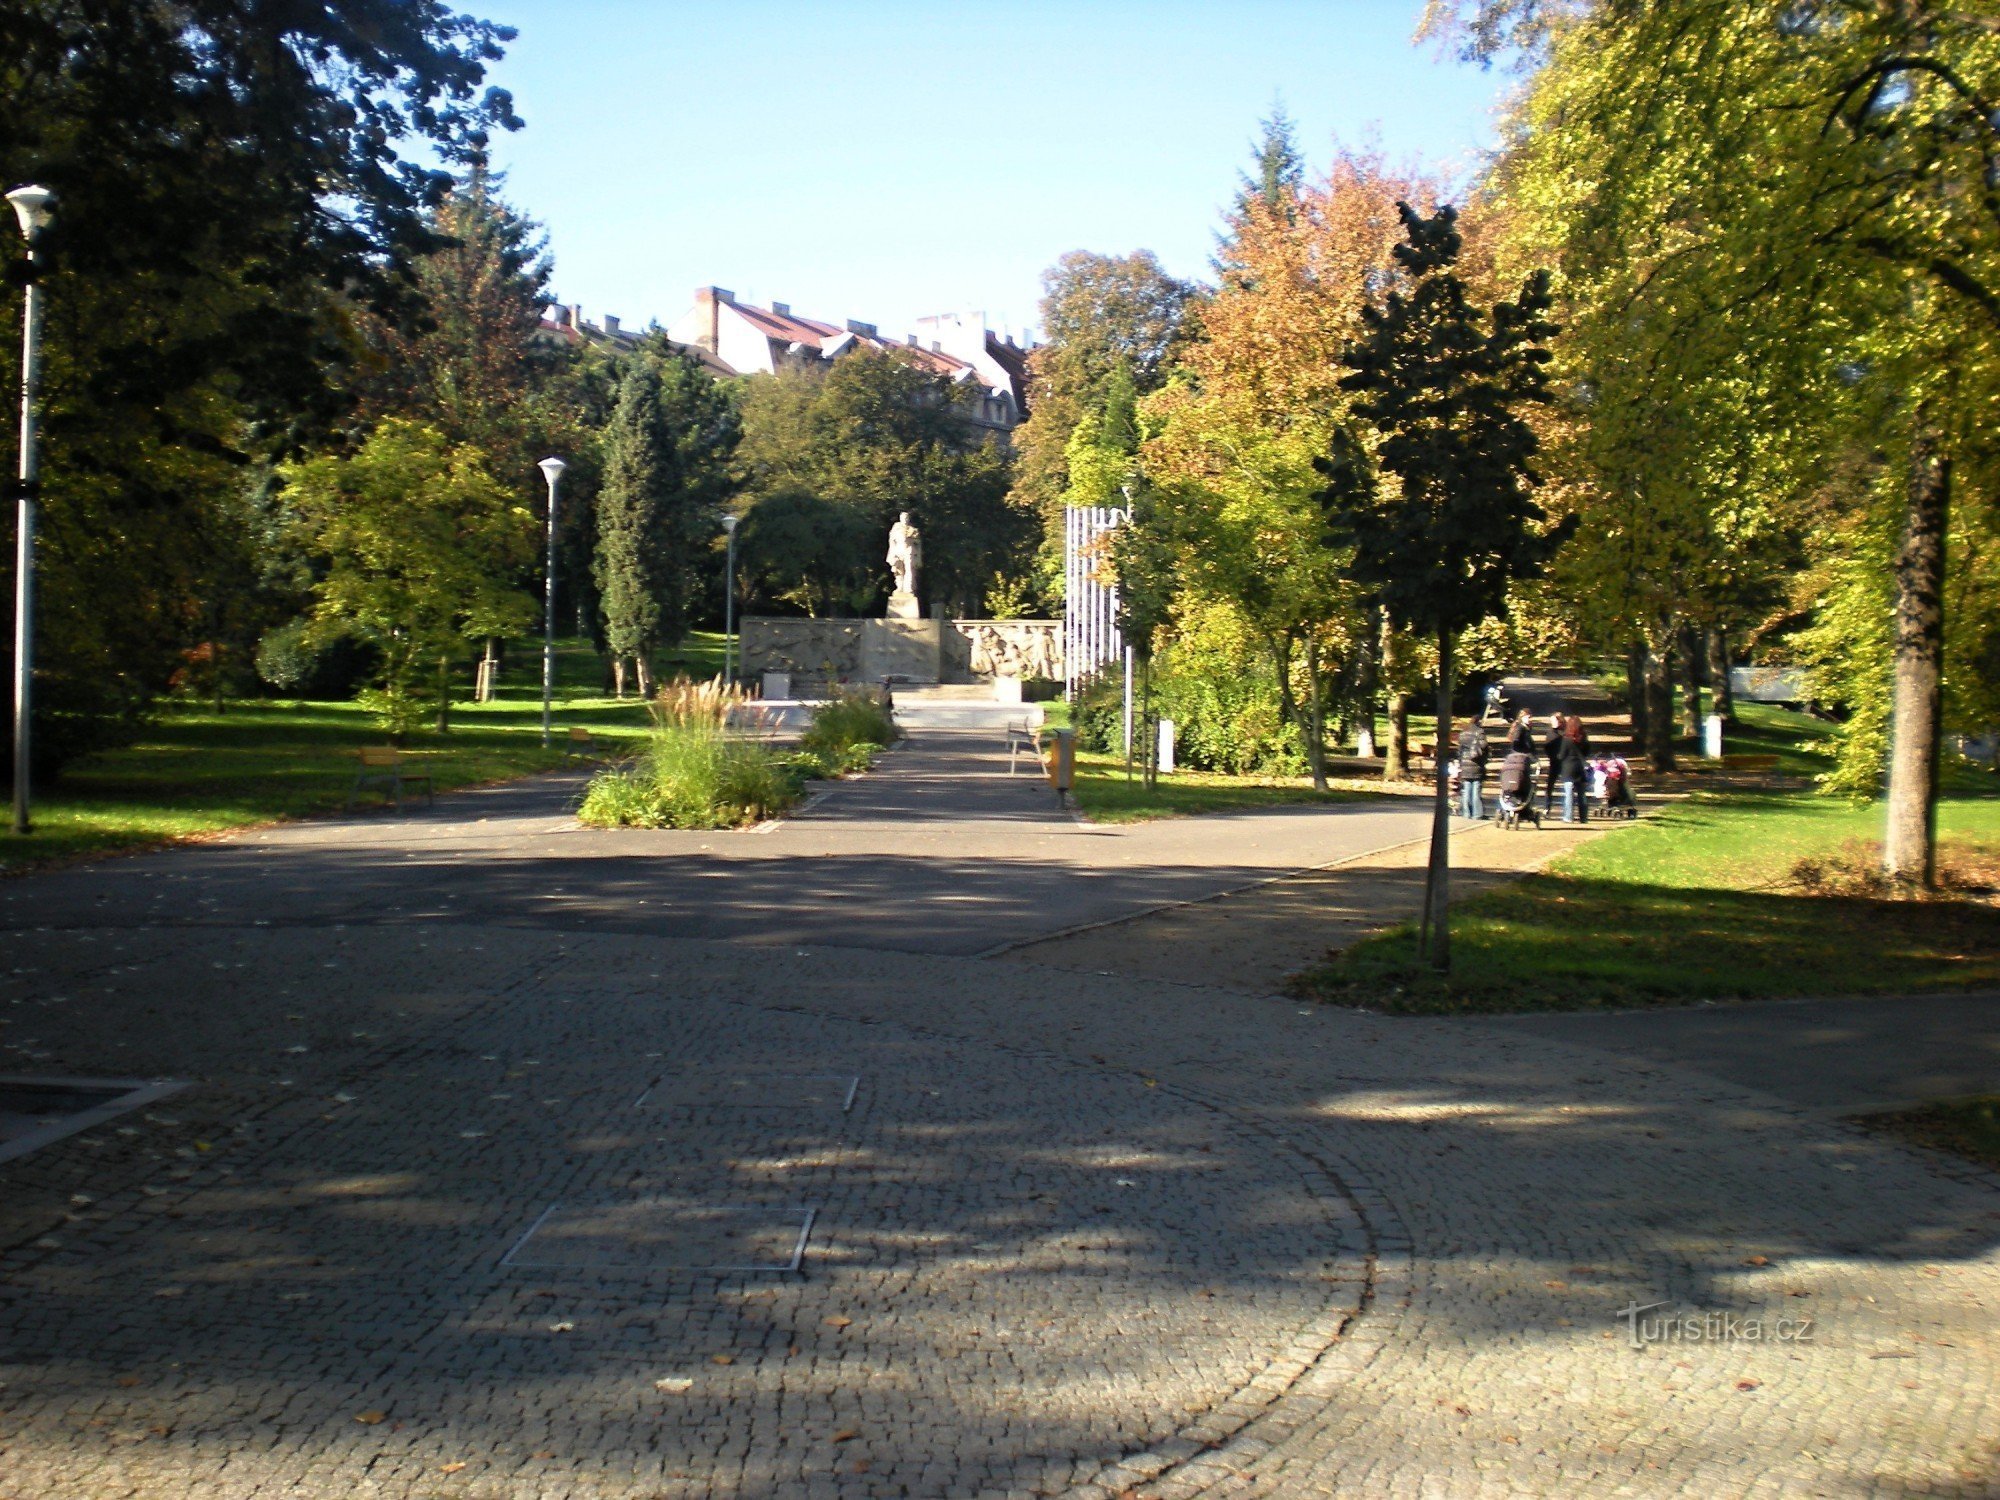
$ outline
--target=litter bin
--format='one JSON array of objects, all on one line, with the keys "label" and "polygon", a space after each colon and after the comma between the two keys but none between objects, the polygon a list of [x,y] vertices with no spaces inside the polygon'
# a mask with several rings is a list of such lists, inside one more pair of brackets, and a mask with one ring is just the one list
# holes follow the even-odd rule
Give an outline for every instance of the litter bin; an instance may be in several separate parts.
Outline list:
[{"label": "litter bin", "polygon": [[1051,743],[1046,762],[1047,775],[1052,786],[1060,796],[1073,790],[1075,765],[1075,730],[1061,727],[1050,734]]}]

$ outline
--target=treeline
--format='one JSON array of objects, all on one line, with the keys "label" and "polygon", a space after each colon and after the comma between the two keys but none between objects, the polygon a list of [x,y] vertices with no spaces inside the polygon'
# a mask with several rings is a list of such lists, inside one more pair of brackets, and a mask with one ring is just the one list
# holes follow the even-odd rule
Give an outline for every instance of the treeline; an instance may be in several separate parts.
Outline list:
[{"label": "treeline", "polygon": [[[1840,761],[1827,790],[1888,799],[1885,867],[1899,883],[1928,884],[1945,735],[2000,726],[2000,508],[1995,505],[2000,264],[2000,32],[1971,9],[1820,0],[1778,7],[1754,0],[1432,0],[1426,31],[1519,75],[1502,151],[1458,207],[1456,271],[1475,316],[1429,397],[1384,391],[1369,348],[1419,288],[1397,204],[1431,216],[1441,185],[1352,153],[1310,172],[1281,113],[1269,121],[1219,244],[1212,289],[1176,284],[1147,258],[1071,257],[1051,271],[1036,413],[1022,436],[1017,492],[1050,512],[1065,502],[1129,506],[1134,518],[1106,567],[1126,586],[1128,625],[1192,757],[1219,766],[1321,761],[1327,742],[1389,710],[1393,773],[1410,694],[1437,686],[1440,645],[1474,669],[1574,656],[1623,664],[1642,745],[1656,767],[1670,768],[1707,682],[1727,711],[1727,666],[1746,659],[1791,666],[1837,723]],[[1455,636],[1405,628],[1415,613],[1365,556],[1371,522],[1408,514],[1411,441],[1441,443],[1469,411],[1444,399],[1480,340],[1529,315],[1553,326],[1507,399],[1528,428],[1520,491],[1491,490],[1495,507],[1533,496],[1526,532],[1560,546],[1510,573],[1496,608]],[[1440,571],[1419,587],[1439,596],[1477,592],[1475,573]],[[1470,475],[1431,468],[1422,482],[1463,496]],[[1547,270],[1547,309],[1529,313],[1526,284]],[[1437,538],[1404,532],[1410,562]]]},{"label": "treeline", "polygon": [[[934,540],[930,587],[940,602],[972,608],[1033,549],[1034,529],[1011,504],[1005,455],[969,441],[960,388],[899,355],[863,351],[821,371],[730,382],[653,330],[640,340],[580,335],[545,322],[551,266],[539,227],[509,204],[487,162],[492,131],[520,128],[507,95],[484,84],[511,30],[404,0],[346,0],[302,18],[198,0],[168,9],[139,0],[39,0],[0,13],[0,174],[56,189],[57,218],[39,244],[47,312],[36,662],[37,774],[132,734],[166,694],[364,695],[392,734],[449,729],[451,707],[515,639],[539,629],[548,498],[537,460],[562,457],[555,544],[558,628],[592,637],[611,664],[614,690],[650,691],[655,667],[693,627],[722,617],[722,515],[740,512],[744,604],[824,612],[877,603],[888,523],[908,509]],[[0,379],[18,380],[16,345],[0,340]],[[0,584],[12,593],[10,546]]]}]

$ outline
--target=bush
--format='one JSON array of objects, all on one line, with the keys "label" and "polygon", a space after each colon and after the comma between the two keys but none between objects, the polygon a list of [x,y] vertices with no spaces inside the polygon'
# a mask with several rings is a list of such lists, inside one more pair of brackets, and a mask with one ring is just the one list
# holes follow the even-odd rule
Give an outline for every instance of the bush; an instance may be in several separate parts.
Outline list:
[{"label": "bush", "polygon": [[592,779],[578,812],[580,820],[593,826],[627,826],[708,829],[738,827],[774,816],[797,800],[800,778],[764,745],[729,738],[725,726],[730,709],[743,698],[741,690],[717,680],[698,684],[682,677],[662,686],[651,706],[655,726],[649,746],[636,763],[601,772]]},{"label": "bush", "polygon": [[830,766],[837,773],[866,768],[876,754],[899,736],[889,709],[873,693],[849,691],[819,706],[800,741],[798,750]]}]

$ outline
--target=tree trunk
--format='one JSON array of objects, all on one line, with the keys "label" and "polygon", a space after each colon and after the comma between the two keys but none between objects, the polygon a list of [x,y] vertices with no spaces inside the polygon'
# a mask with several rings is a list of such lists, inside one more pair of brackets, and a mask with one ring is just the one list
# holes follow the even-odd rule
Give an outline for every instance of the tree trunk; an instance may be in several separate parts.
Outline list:
[{"label": "tree trunk", "polygon": [[213,711],[218,715],[222,714],[225,708],[223,675],[224,671],[224,654],[225,648],[221,640],[212,642],[211,672],[212,676],[212,699]]},{"label": "tree trunk", "polygon": [[1450,967],[1449,920],[1449,855],[1450,819],[1447,742],[1451,725],[1452,667],[1452,639],[1449,632],[1439,632],[1439,659],[1436,706],[1438,731],[1434,757],[1435,771],[1433,818],[1419,946],[1419,958],[1427,958],[1437,973],[1448,974]]},{"label": "tree trunk", "polygon": [[450,686],[451,660],[445,656],[440,656],[438,663],[436,732],[443,735],[449,732]]},{"label": "tree trunk", "polygon": [[1705,654],[1700,648],[1698,631],[1691,625],[1684,625],[1678,635],[1677,646],[1678,665],[1681,669],[1683,696],[1680,731],[1681,735],[1698,743],[1701,735],[1701,676]]},{"label": "tree trunk", "polygon": [[1140,660],[1140,721],[1143,747],[1142,754],[1145,788],[1149,793],[1157,787],[1158,759],[1158,721],[1152,708],[1150,655]]},{"label": "tree trunk", "polygon": [[1305,718],[1307,760],[1314,789],[1323,792],[1327,790],[1323,698],[1318,643],[1309,636],[1305,644],[1308,687],[1311,698]]},{"label": "tree trunk", "polygon": [[495,697],[494,686],[499,664],[497,637],[488,636],[486,642],[478,701],[489,702]]},{"label": "tree trunk", "polygon": [[1398,691],[1390,694],[1387,704],[1387,731],[1385,747],[1383,776],[1385,781],[1401,781],[1409,779],[1409,738],[1408,733],[1409,693]]},{"label": "tree trunk", "polygon": [[654,689],[654,680],[649,656],[643,653],[634,656],[634,663],[639,695],[643,700],[651,701]]},{"label": "tree trunk", "polygon": [[1731,666],[1726,628],[1710,627],[1706,634],[1707,667],[1712,705],[1711,711],[1721,717],[1727,725],[1733,725],[1735,716],[1730,671]]},{"label": "tree trunk", "polygon": [[1648,646],[1644,666],[1645,733],[1643,747],[1651,768],[1656,772],[1672,771],[1675,767],[1671,636],[1670,632],[1657,648]]},{"label": "tree trunk", "polygon": [[1635,639],[1628,647],[1626,655],[1626,670],[1628,703],[1631,719],[1631,750],[1636,757],[1648,743],[1646,669],[1648,652],[1644,639]]},{"label": "tree trunk", "polygon": [[1935,874],[1935,826],[1941,750],[1941,684],[1944,628],[1943,599],[1952,462],[1927,412],[1920,411],[1912,449],[1904,535],[1895,565],[1896,590],[1893,721],[1883,868],[1890,881],[1906,890],[1931,888]]},{"label": "tree trunk", "polygon": [[622,655],[614,653],[611,659],[615,697],[621,700],[626,696],[626,658]]}]

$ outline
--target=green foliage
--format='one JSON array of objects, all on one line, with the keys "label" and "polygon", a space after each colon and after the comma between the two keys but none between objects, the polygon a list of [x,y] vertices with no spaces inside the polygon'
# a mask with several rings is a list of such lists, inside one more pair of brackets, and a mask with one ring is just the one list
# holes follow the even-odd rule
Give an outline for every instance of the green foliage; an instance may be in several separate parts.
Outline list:
[{"label": "green foliage", "polygon": [[[442,717],[447,680],[443,668],[477,638],[520,631],[534,619],[534,603],[510,584],[533,550],[535,518],[490,476],[478,451],[451,445],[432,428],[394,419],[381,425],[352,457],[329,455],[289,464],[281,469],[293,531],[318,562],[322,573],[313,588],[313,642],[349,636],[373,646],[379,658],[376,687],[384,724],[392,733],[407,729],[412,703],[435,702]],[[439,667],[435,687],[427,681],[432,666]]]},{"label": "green foliage", "polygon": [[838,771],[866,767],[875,752],[895,742],[900,735],[889,710],[874,693],[847,692],[818,706],[799,742],[800,750],[821,757]]},{"label": "green foliage", "polygon": [[[753,377],[744,384],[741,467],[751,501],[739,539],[747,579],[774,587],[771,597],[810,608],[863,610],[880,597],[887,575],[882,560],[888,529],[898,513],[908,511],[924,536],[926,564],[919,583],[929,597],[969,612],[991,576],[1019,571],[1033,542],[1033,519],[1008,501],[1008,458],[996,444],[977,443],[963,407],[971,394],[901,353],[862,348],[841,356],[826,371],[801,369]],[[778,514],[761,523],[757,513],[765,504],[777,504]]]},{"label": "green foliage", "polygon": [[1366,335],[1347,355],[1353,373],[1342,383],[1360,395],[1355,410],[1379,435],[1374,461],[1397,482],[1386,494],[1376,484],[1365,454],[1352,438],[1338,434],[1331,455],[1314,462],[1329,484],[1320,494],[1333,533],[1354,546],[1353,575],[1374,593],[1397,625],[1429,635],[1453,635],[1503,610],[1512,580],[1537,574],[1575,523],[1544,529],[1545,512],[1533,501],[1535,436],[1516,408],[1546,399],[1544,343],[1557,331],[1545,316],[1551,303],[1547,273],[1532,273],[1514,302],[1498,302],[1487,315],[1474,308],[1456,268],[1463,246],[1449,205],[1428,217],[1400,204],[1406,238],[1392,252],[1408,284],[1390,292],[1383,307],[1363,307]]},{"label": "green foliage", "polygon": [[592,777],[577,816],[590,826],[713,829],[740,827],[775,816],[797,799],[797,785],[772,750],[755,742],[731,738],[719,724],[697,719],[677,719],[658,724],[642,757],[632,766],[607,769]]},{"label": "green foliage", "polygon": [[[242,459],[268,457],[336,422],[360,343],[351,333],[358,310],[408,316],[411,266],[435,242],[425,219],[447,182],[418,161],[462,158],[489,129],[516,125],[506,93],[480,87],[511,31],[439,7],[370,0],[285,11],[200,0],[165,7],[148,0],[40,0],[0,8],[0,171],[9,185],[40,180],[59,192],[57,219],[41,240],[46,289],[43,532],[38,550],[37,753],[52,764],[128,735],[144,720],[188,645],[253,642],[260,624],[244,599],[258,573],[253,519],[245,513]],[[0,387],[16,390],[18,340],[0,340]],[[12,549],[0,562],[0,589],[12,595]]]},{"label": "green foliage", "polygon": [[731,489],[727,466],[740,434],[731,396],[692,359],[673,351],[648,350],[627,363],[606,441],[604,482],[597,498],[597,550],[595,578],[599,590],[607,648],[613,655],[640,661],[642,682],[648,680],[652,656],[678,642],[688,627],[701,583],[700,564],[709,557],[719,512]]}]

